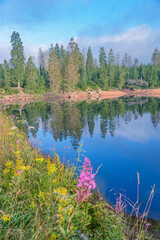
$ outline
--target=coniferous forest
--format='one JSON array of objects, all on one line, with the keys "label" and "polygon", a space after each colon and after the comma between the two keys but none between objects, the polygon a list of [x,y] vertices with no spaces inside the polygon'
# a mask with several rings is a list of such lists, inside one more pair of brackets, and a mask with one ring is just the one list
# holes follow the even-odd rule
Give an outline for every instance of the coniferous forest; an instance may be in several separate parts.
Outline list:
[{"label": "coniferous forest", "polygon": [[26,60],[24,56],[24,46],[19,33],[14,31],[11,37],[11,57],[9,61],[5,59],[0,65],[0,88],[5,89],[6,93],[12,93],[12,87],[21,86],[27,93],[41,93],[47,91],[58,93],[62,91],[69,92],[77,90],[82,90],[84,91],[89,87],[96,90],[100,88],[103,90],[118,89],[128,88],[132,89],[137,88],[156,88],[160,86],[160,50],[156,47],[151,57],[153,63],[146,64],[140,63],[137,58],[133,59],[126,52],[124,56],[120,56],[119,52],[115,53],[113,49],[110,49],[108,55],[105,51],[104,47],[100,47],[99,52],[99,59],[94,59],[93,56],[91,47],[89,46],[86,52],[84,48],[81,52],[77,43],[71,38],[66,49],[63,45],[59,46],[57,42],[54,47],[52,43],[46,52],[39,48],[38,57],[38,64],[35,64],[33,56],[31,56]]}]

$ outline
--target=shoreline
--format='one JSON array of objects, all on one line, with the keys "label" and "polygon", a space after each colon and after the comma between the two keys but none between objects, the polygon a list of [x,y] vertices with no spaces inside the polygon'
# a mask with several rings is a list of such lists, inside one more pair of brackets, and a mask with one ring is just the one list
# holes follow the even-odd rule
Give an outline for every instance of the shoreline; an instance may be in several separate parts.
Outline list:
[{"label": "shoreline", "polygon": [[4,100],[4,104],[7,105],[22,103],[24,104],[28,103],[33,102],[36,100],[53,100],[58,98],[62,100],[69,101],[67,100],[76,101],[82,101],[89,100],[93,101],[96,100],[100,101],[104,99],[117,99],[123,97],[155,97],[160,98],[160,88],[158,89],[142,89],[130,90],[126,89],[120,90],[115,90],[103,91],[99,90],[95,91],[77,91],[69,93],[66,92],[62,93],[56,95],[55,93],[48,93],[41,95],[36,95],[26,94],[22,92],[18,94],[6,95],[1,96]]}]

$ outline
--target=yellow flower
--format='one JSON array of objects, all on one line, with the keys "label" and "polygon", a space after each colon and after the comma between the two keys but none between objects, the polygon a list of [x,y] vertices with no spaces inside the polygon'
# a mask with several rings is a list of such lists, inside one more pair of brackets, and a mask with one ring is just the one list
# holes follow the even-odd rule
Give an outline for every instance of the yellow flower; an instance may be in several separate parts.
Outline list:
[{"label": "yellow flower", "polygon": [[21,169],[24,170],[29,170],[30,166],[23,166],[22,164]]},{"label": "yellow flower", "polygon": [[21,151],[17,151],[13,152],[13,153],[17,155],[20,154]]},{"label": "yellow flower", "polygon": [[68,216],[70,216],[72,212],[72,208],[70,208],[68,212]]},{"label": "yellow flower", "polygon": [[11,161],[7,161],[6,163],[6,167],[9,168],[11,168],[12,162]]},{"label": "yellow flower", "polygon": [[59,187],[59,188],[54,190],[54,192],[56,192],[60,194],[65,195],[67,194],[67,189],[63,187]]},{"label": "yellow flower", "polygon": [[57,169],[56,168],[55,164],[50,164],[49,163],[48,168],[49,173],[55,173]]},{"label": "yellow flower", "polygon": [[5,174],[9,173],[10,171],[10,169],[6,169],[2,172]]},{"label": "yellow flower", "polygon": [[12,132],[10,132],[6,134],[10,135],[13,135],[15,133]]},{"label": "yellow flower", "polygon": [[45,197],[45,194],[44,193],[40,191],[38,195],[39,195],[39,198],[42,198],[44,201]]},{"label": "yellow flower", "polygon": [[53,181],[54,185],[55,184],[58,182],[55,178]]},{"label": "yellow flower", "polygon": [[20,159],[16,161],[16,164],[18,168],[23,164],[22,160]]},{"label": "yellow flower", "polygon": [[8,215],[5,215],[5,213],[2,217],[3,221],[5,222],[10,220],[12,218]]},{"label": "yellow flower", "polygon": [[30,166],[26,166],[26,170],[29,170],[30,168]]},{"label": "yellow flower", "polygon": [[36,161],[43,162],[44,160],[44,158],[43,157],[35,159]]},{"label": "yellow flower", "polygon": [[36,205],[34,205],[36,204],[32,201],[30,206],[28,206],[34,209]]}]

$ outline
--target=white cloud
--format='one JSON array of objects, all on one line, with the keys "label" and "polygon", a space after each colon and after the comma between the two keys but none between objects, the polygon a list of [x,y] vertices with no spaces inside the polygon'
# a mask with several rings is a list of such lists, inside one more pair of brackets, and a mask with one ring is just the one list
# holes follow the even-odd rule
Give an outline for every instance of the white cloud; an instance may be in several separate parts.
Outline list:
[{"label": "white cloud", "polygon": [[150,62],[153,51],[156,46],[160,47],[160,41],[159,43],[160,35],[160,29],[152,29],[149,25],[143,24],[144,25],[137,26],[119,34],[108,35],[93,39],[86,36],[84,37],[80,37],[79,36],[78,41],[81,47],[82,47],[87,44],[87,45],[91,47],[95,56],[98,57],[98,53],[99,49],[100,46],[104,46],[107,53],[108,53],[110,48],[113,48],[115,54],[118,50],[121,54],[122,59],[125,53],[127,53],[133,57],[133,59],[137,57],[140,61],[142,61],[146,63]]},{"label": "white cloud", "polygon": [[[120,127],[116,129],[116,133],[114,133],[118,136],[123,137],[129,140],[140,143],[145,143],[152,139],[160,139],[160,135],[159,134],[160,130],[160,126],[159,125],[157,129],[154,129],[154,128],[149,115],[142,116],[144,117],[136,120],[132,119],[132,121],[126,125],[124,121],[121,121],[121,123]],[[135,130],[136,128],[136,132]]]}]

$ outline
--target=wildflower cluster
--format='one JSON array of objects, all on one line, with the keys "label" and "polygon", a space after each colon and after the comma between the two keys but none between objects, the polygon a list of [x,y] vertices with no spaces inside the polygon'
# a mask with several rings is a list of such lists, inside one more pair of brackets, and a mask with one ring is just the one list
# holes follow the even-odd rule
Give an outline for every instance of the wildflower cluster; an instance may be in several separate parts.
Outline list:
[{"label": "wildflower cluster", "polygon": [[20,153],[22,152],[18,151],[17,151],[13,153],[15,154],[15,155],[17,159],[16,159],[15,163],[9,160],[7,161],[5,165],[6,167],[3,171],[4,174],[11,178],[14,174],[15,177],[19,176],[26,170],[28,171],[30,168],[30,166],[26,166],[23,164],[23,160],[21,158]]},{"label": "wildflower cluster", "polygon": [[88,198],[91,194],[91,190],[95,188],[96,186],[94,178],[94,174],[92,174],[92,169],[93,171],[90,160],[86,157],[85,157],[84,161],[80,175],[80,179],[78,181],[79,183],[77,184],[78,188],[76,188],[77,196],[77,202],[80,204]]}]

